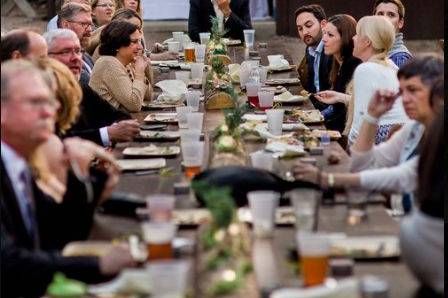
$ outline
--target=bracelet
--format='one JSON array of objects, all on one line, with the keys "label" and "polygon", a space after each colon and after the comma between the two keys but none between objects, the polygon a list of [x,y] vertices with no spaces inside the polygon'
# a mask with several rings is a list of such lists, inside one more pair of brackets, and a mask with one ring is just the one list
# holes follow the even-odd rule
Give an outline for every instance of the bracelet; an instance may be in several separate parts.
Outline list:
[{"label": "bracelet", "polygon": [[370,124],[374,125],[378,125],[379,121],[379,118],[374,117],[367,113],[366,112],[363,116],[364,121],[365,121]]},{"label": "bracelet", "polygon": [[328,188],[333,188],[334,186],[334,181],[335,183],[334,176],[332,173],[329,173],[328,176]]}]

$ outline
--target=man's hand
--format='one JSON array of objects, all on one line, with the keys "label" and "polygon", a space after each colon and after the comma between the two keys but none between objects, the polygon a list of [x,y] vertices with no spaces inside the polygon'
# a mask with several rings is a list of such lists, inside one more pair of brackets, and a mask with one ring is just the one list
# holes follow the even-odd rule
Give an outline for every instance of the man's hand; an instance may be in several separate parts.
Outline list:
[{"label": "man's hand", "polygon": [[230,4],[230,0],[216,0],[216,2],[219,8],[223,13],[225,18],[227,18],[229,17],[231,13]]},{"label": "man's hand", "polygon": [[123,269],[129,267],[135,267],[137,264],[133,259],[131,255],[127,246],[123,245],[114,245],[108,252],[108,253],[100,257],[99,262],[100,272],[105,275],[114,275],[119,273]]},{"label": "man's hand", "polygon": [[298,180],[310,182],[316,184],[320,184],[319,178],[320,176],[319,169],[313,165],[306,163],[301,162],[297,162],[293,167],[292,170],[294,178]]},{"label": "man's hand", "polygon": [[134,136],[139,133],[139,123],[135,120],[122,120],[124,121],[117,122],[108,127],[107,128],[108,133],[110,141],[113,142],[127,142],[132,141]]},{"label": "man's hand", "polygon": [[396,100],[400,95],[399,91],[398,93],[392,91],[384,90],[377,90],[372,97],[369,103],[368,108],[368,114],[376,118],[379,118],[384,114],[391,109]]}]

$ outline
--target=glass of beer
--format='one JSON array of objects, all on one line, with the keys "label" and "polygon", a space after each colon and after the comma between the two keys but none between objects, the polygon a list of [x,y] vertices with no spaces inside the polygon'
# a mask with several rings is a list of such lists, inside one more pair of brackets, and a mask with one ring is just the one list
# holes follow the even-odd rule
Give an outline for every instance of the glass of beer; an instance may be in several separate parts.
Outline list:
[{"label": "glass of beer", "polygon": [[173,259],[173,253],[172,242],[175,236],[177,228],[176,224],[172,222],[158,222],[151,221],[145,222],[142,225],[143,238],[146,244],[148,253],[148,260]]},{"label": "glass of beer", "polygon": [[190,63],[194,62],[196,61],[195,56],[195,47],[193,43],[189,43],[185,44],[184,48],[185,62]]},{"label": "glass of beer", "polygon": [[298,231],[296,237],[298,247],[298,251],[300,256],[299,261],[299,265],[303,276],[304,286],[310,286],[317,285],[323,283],[327,275],[328,269],[328,262],[330,251],[330,242],[327,236],[324,234],[313,233]]},{"label": "glass of beer", "polygon": [[158,194],[156,195],[151,195],[146,197],[147,206],[149,214],[151,221],[163,222],[167,222],[171,220],[172,215],[172,211],[174,207],[175,199],[174,195],[162,194]]},{"label": "glass of beer", "polygon": [[200,173],[203,161],[204,149],[204,141],[187,141],[185,142],[181,142],[181,146],[183,162],[183,165],[185,169],[185,173],[186,177],[190,179],[199,173]]}]

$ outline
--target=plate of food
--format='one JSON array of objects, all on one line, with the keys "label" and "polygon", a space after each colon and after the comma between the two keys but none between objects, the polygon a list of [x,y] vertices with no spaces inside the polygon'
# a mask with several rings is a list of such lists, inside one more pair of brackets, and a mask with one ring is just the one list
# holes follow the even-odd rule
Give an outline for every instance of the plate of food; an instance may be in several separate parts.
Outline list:
[{"label": "plate of food", "polygon": [[320,139],[312,134],[309,130],[308,131],[304,131],[295,133],[295,138],[303,144],[304,149],[309,150],[320,146]]},{"label": "plate of food", "polygon": [[144,120],[145,122],[154,123],[169,123],[176,124],[178,123],[177,114],[176,112],[171,112],[173,113],[151,113],[146,116]]},{"label": "plate of food", "polygon": [[225,45],[230,46],[234,46],[241,45],[242,43],[242,41],[238,39],[233,39],[223,38],[222,41]]},{"label": "plate of food", "polygon": [[276,79],[272,79],[266,80],[265,84],[268,85],[298,85],[300,82],[301,81],[297,78],[278,78]]},{"label": "plate of food", "polygon": [[124,149],[123,154],[124,156],[131,157],[137,156],[158,157],[167,156],[167,157],[171,156],[175,156],[179,154],[180,152],[180,147],[178,146],[157,146],[153,144],[150,144],[152,145],[141,147],[128,147]]},{"label": "plate of food", "polygon": [[269,73],[284,72],[290,71],[296,68],[296,65],[283,65],[279,66],[267,66],[268,71]]},{"label": "plate of food", "polygon": [[284,104],[293,104],[302,103],[308,99],[309,98],[304,96],[298,95],[294,95],[288,91],[286,91],[279,95],[275,96],[274,97],[273,101],[276,102]]},{"label": "plate of food", "polygon": [[284,86],[261,86],[260,89],[260,91],[274,91],[274,94],[277,95],[288,91],[287,90]]},{"label": "plate of food", "polygon": [[144,101],[142,105],[143,108],[150,109],[164,109],[175,108],[179,106],[184,106],[183,101],[173,102],[155,101],[147,102],[149,101]]},{"label": "plate of food", "polygon": [[323,116],[320,112],[319,110],[309,110],[293,109],[291,112],[291,117],[290,117],[288,122],[294,122],[298,120],[302,122],[303,123],[309,124],[314,123],[320,123],[324,121],[324,117]]},{"label": "plate of food", "polygon": [[211,214],[209,210],[204,208],[199,208],[195,209],[181,209],[173,210],[172,215],[173,220],[177,225],[186,226],[197,226],[206,222],[209,222],[211,219]]},{"label": "plate of food", "polygon": [[389,258],[397,258],[400,256],[399,239],[395,236],[385,235],[383,236],[357,236],[335,237],[330,237],[331,247],[331,256],[338,257],[350,257],[356,259],[366,259]]},{"label": "plate of food", "polygon": [[174,141],[180,138],[180,132],[178,131],[158,131],[144,130],[140,130],[140,134],[135,138],[140,139],[147,141]]},{"label": "plate of food", "polygon": [[166,160],[163,158],[156,158],[154,159],[121,159],[117,160],[118,165],[121,170],[124,171],[134,171],[141,170],[158,169],[162,168],[166,166]]},{"label": "plate of food", "polygon": [[330,138],[330,139],[335,140],[339,139],[342,137],[340,132],[335,130],[324,130],[316,129],[311,131],[311,135],[316,136],[314,137],[321,138],[324,134],[328,134]]}]

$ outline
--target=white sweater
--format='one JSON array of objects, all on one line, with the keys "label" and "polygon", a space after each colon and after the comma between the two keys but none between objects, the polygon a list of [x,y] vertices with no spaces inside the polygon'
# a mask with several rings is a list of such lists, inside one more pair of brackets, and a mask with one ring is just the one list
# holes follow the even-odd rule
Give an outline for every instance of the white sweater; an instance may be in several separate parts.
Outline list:
[{"label": "white sweater", "polygon": [[[396,74],[398,69],[392,61],[388,67],[374,62],[366,62],[361,64],[355,69],[354,76],[354,112],[352,125],[348,136],[350,144],[353,144],[358,136],[363,119],[362,115],[367,113],[368,105],[375,91],[381,89],[392,90],[390,91],[398,92],[399,88],[399,83]],[[409,119],[406,115],[402,105],[401,97],[399,97],[394,104],[391,110],[384,114],[380,119],[379,125],[403,124],[409,121]]]},{"label": "white sweater", "polygon": [[406,124],[387,141],[373,147],[370,151],[364,152],[358,152],[352,149],[351,152],[351,172],[359,172],[361,186],[366,189],[380,191],[390,191],[406,193],[411,193],[416,189],[417,181],[417,177],[418,155],[409,158],[414,150],[418,145],[423,134],[424,126],[415,121],[411,121]]}]

